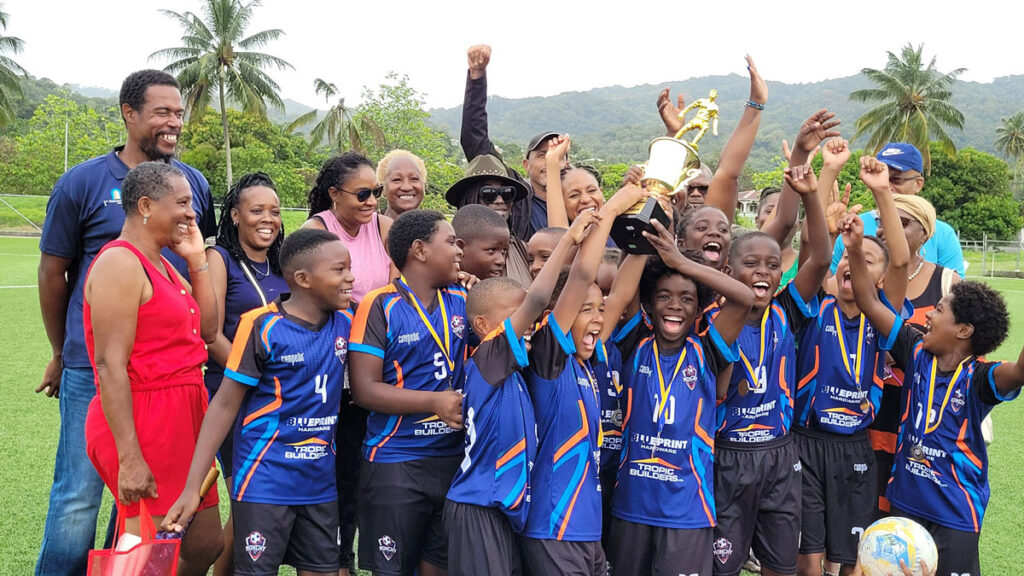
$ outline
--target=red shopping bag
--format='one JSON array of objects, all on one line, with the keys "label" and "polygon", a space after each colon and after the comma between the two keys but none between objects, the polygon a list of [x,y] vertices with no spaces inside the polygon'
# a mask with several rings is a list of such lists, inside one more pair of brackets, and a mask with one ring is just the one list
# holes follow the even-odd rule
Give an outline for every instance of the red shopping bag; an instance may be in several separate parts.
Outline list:
[{"label": "red shopping bag", "polygon": [[[143,499],[140,503],[140,532],[141,542],[126,550],[118,550],[116,541],[113,549],[93,550],[89,552],[88,576],[176,576],[180,545],[180,540],[157,540],[155,525]],[[124,509],[119,505],[117,525],[117,541],[121,541],[125,528],[125,519]]]}]

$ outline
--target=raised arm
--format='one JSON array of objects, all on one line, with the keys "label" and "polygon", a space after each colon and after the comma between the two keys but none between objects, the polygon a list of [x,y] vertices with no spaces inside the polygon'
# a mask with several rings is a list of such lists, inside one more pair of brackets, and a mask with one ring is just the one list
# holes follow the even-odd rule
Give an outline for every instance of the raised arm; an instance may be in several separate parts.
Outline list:
[{"label": "raised arm", "polygon": [[467,50],[468,70],[462,114],[462,121],[460,137],[460,142],[467,160],[471,160],[481,155],[489,154],[498,155],[488,135],[488,123],[486,107],[487,89],[486,68],[489,62],[491,48],[487,45],[474,45]]},{"label": "raised arm", "polygon": [[842,220],[840,226],[842,234],[842,238],[848,257],[852,288],[858,308],[872,324],[882,339],[888,339],[891,331],[897,319],[896,314],[881,302],[877,294],[877,290],[868,270],[863,250],[864,230],[863,222],[856,215],[848,214]]},{"label": "raised arm", "polygon": [[1005,397],[1018,391],[1024,386],[1024,349],[1023,347],[1016,362],[1005,362],[995,367],[993,375],[996,387],[1000,394]]},{"label": "raised arm", "polygon": [[605,318],[611,320],[604,322],[600,336],[602,341],[607,341],[617,326],[618,320],[624,313],[633,312],[639,308],[638,291],[638,285],[645,265],[647,261],[647,255],[629,254],[616,273],[610,292],[605,301]]},{"label": "raised arm", "polygon": [[872,192],[876,202],[889,253],[889,263],[885,274],[883,286],[887,300],[897,309],[901,308],[906,294],[908,282],[909,248],[892,194],[889,184],[887,166],[873,157],[865,155],[860,158],[861,165],[860,178]]},{"label": "raised arm", "polygon": [[600,213],[589,211],[579,215],[567,232],[561,238],[541,270],[531,284],[524,301],[509,318],[517,336],[522,336],[544,311],[550,300],[561,271],[570,261],[573,248],[579,245],[602,218]]},{"label": "raised arm", "polygon": [[805,231],[809,240],[803,249],[809,253],[806,260],[799,268],[793,283],[804,302],[810,301],[818,291],[827,273],[831,260],[831,246],[828,242],[827,227],[822,207],[816,193],[822,181],[816,181],[813,172],[808,167],[802,180],[795,180],[790,169],[786,170],[785,177],[787,185],[800,195],[806,212],[806,222]]},{"label": "raised arm", "polygon": [[636,203],[649,195],[647,191],[632,185],[625,185],[600,210],[601,218],[583,242],[570,271],[568,278],[552,312],[559,326],[571,326],[583,303],[590,285],[594,283],[601,258],[604,252],[608,236],[614,219]]},{"label": "raised arm", "polygon": [[718,294],[725,298],[725,302],[715,320],[715,326],[725,342],[731,345],[739,335],[746,321],[754,301],[754,295],[750,288],[732,277],[710,267],[693,262],[679,252],[675,239],[659,222],[651,221],[657,235],[653,235],[645,231],[644,235],[657,250],[665,264],[697,282],[710,287]]},{"label": "raised arm", "polygon": [[[767,85],[758,72],[752,58],[747,54],[746,59],[750,80],[749,100],[734,131],[722,149],[719,160],[719,165],[710,183],[705,203],[718,208],[728,216],[730,225],[734,220],[738,197],[739,177],[751,150],[760,124],[763,108],[767,101],[768,95]],[[715,133],[717,133],[717,115],[715,121]]]},{"label": "raised arm", "polygon": [[205,250],[205,241],[194,217],[189,224],[189,233],[185,240],[172,247],[173,251],[184,259],[187,265],[190,276],[189,281],[191,293],[199,306],[201,336],[208,345],[214,343],[221,330],[221,326],[218,322],[218,305],[216,291],[212,282]]},{"label": "raised arm", "polygon": [[564,199],[564,195],[561,183],[561,175],[562,159],[567,157],[570,146],[570,139],[566,133],[553,138],[545,155],[546,166],[547,196],[546,202],[549,227],[569,228],[569,224]]}]

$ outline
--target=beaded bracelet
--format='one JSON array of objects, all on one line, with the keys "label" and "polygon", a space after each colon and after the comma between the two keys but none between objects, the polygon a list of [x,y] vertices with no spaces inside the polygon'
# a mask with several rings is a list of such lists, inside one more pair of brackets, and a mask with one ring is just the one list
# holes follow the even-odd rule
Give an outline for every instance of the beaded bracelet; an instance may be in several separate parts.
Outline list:
[{"label": "beaded bracelet", "polygon": [[758,103],[751,100],[748,100],[745,105],[745,106],[749,107],[754,108],[761,111],[765,110],[766,107],[765,104]]}]

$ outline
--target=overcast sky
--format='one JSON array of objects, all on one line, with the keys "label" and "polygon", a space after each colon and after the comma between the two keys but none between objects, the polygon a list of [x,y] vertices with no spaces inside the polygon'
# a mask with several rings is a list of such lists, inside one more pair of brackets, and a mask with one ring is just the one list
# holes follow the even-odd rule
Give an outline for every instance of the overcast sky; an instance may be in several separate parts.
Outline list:
[{"label": "overcast sky", "polygon": [[[412,86],[426,93],[429,107],[461,104],[466,70],[466,47],[485,42],[494,48],[488,76],[491,95],[510,97],[542,96],[615,84],[629,86],[714,74],[745,73],[743,55],[749,52],[768,81],[809,82],[851,75],[866,67],[883,68],[886,50],[897,51],[905,42],[924,43],[927,55],[937,55],[939,70],[967,67],[962,79],[989,83],[995,77],[1024,73],[1021,24],[1024,8],[1019,2],[917,2],[790,1],[785,3],[723,0],[702,3],[629,0],[624,2],[514,1],[264,0],[248,30],[283,29],[286,35],[263,50],[293,63],[294,71],[272,72],[285,97],[318,107],[326,107],[311,87],[316,76],[337,84],[350,103],[358,102],[363,85],[377,86],[389,70],[409,75]],[[1,4],[9,16],[7,33],[25,40],[25,51],[15,57],[32,75],[69,83],[118,89],[124,77],[136,69],[165,66],[166,61],[149,62],[148,55],[161,48],[181,45],[177,24],[157,11],[161,8],[200,13],[202,0],[7,0]]]}]

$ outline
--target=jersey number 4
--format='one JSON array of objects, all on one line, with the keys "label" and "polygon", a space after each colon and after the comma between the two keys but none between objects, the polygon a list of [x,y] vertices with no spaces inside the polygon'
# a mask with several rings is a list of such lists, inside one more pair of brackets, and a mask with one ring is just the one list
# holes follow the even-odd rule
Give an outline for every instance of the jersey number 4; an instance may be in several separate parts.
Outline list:
[{"label": "jersey number 4", "polygon": [[321,375],[317,375],[315,378],[315,394],[319,394],[321,397],[321,403],[326,404],[328,400],[327,393],[327,384],[328,378],[326,374]]}]

